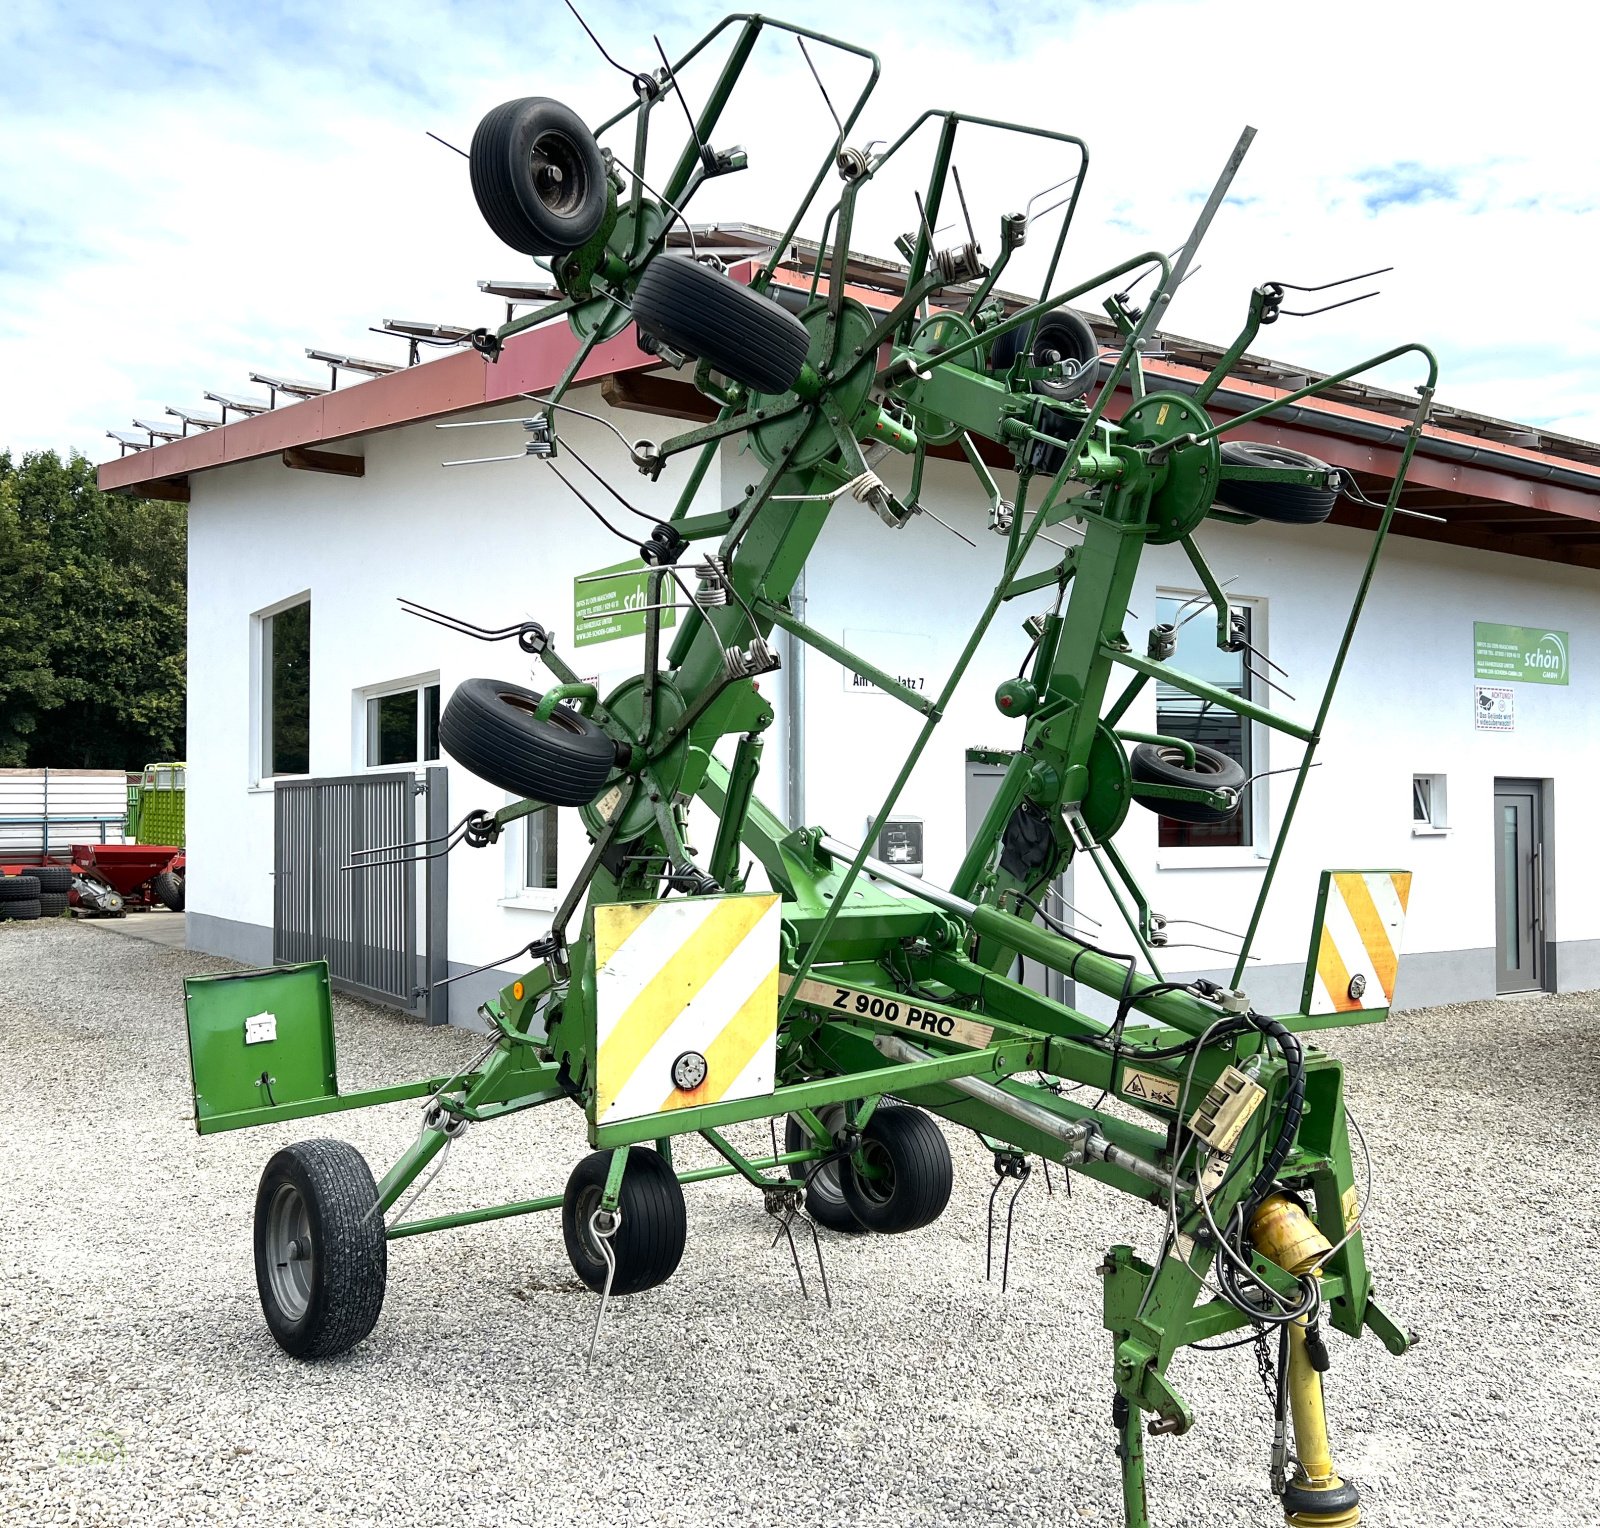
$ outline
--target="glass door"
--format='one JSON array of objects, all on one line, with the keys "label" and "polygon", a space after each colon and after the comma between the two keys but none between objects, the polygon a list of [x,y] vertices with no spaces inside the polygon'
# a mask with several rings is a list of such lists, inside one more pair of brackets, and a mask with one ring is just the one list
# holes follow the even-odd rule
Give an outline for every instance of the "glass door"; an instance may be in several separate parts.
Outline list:
[{"label": "glass door", "polygon": [[1542,919],[1540,914],[1538,792],[1532,782],[1497,781],[1494,802],[1497,992],[1510,993],[1537,990],[1541,987]]}]

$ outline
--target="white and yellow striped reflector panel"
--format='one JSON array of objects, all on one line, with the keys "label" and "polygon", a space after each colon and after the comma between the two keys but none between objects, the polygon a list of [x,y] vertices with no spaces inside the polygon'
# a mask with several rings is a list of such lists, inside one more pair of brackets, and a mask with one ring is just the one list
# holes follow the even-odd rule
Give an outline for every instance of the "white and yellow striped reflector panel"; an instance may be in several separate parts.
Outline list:
[{"label": "white and yellow striped reflector panel", "polygon": [[1305,1011],[1313,1015],[1389,1008],[1394,994],[1402,934],[1412,877],[1409,871],[1327,871],[1323,876],[1321,935],[1313,949],[1314,969],[1308,973],[1308,999]]},{"label": "white and yellow striped reflector panel", "polygon": [[[774,1088],[780,942],[781,898],[765,894],[598,906],[594,909],[597,1039],[595,1120],[597,1124],[773,1092]],[[691,1090],[679,1089],[672,1078],[673,1061],[691,1051],[705,1058],[705,1079]]]}]

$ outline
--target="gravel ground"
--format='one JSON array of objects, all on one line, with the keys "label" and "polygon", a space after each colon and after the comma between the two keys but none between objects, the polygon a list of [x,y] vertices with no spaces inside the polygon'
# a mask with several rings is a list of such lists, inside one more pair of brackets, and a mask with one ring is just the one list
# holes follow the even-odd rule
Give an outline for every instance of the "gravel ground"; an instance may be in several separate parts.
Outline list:
[{"label": "gravel ground", "polygon": [[[987,1154],[960,1137],[952,1207],[934,1227],[903,1238],[824,1238],[835,1309],[804,1301],[751,1191],[723,1181],[690,1190],[690,1244],[679,1274],[663,1288],[616,1304],[592,1373],[581,1363],[595,1301],[571,1276],[555,1216],[525,1218],[393,1243],[387,1305],[374,1335],[344,1358],[307,1367],[272,1344],[257,1308],[250,1247],[254,1183],[271,1151],[305,1134],[343,1134],[381,1170],[415,1136],[414,1104],[199,1140],[190,1123],[180,978],[224,963],[56,922],[0,929],[0,1096],[12,1124],[0,1149],[0,1517],[20,1524],[730,1524],[1120,1524],[1109,1418],[1109,1356],[1094,1270],[1107,1244],[1128,1239],[1148,1253],[1160,1231],[1154,1212],[1089,1183],[1047,1199],[1037,1174],[1019,1209],[1011,1290],[983,1281]],[[1329,1393],[1336,1459],[1364,1488],[1367,1524],[1593,1524],[1600,1396],[1597,1154],[1600,1038],[1596,995],[1424,1010],[1333,1038],[1378,1165],[1367,1235],[1385,1301],[1425,1342],[1404,1360],[1334,1335]],[[1150,1440],[1151,1506],[1159,1528],[1244,1528],[1281,1522],[1267,1488],[1267,1407],[1248,1351],[1174,1365],[1200,1422],[1186,1438]],[[424,1203],[430,1212],[558,1189],[583,1146],[576,1116],[558,1107],[468,1133]],[[452,1069],[476,1042],[339,1000],[340,1078],[346,1089]]]}]

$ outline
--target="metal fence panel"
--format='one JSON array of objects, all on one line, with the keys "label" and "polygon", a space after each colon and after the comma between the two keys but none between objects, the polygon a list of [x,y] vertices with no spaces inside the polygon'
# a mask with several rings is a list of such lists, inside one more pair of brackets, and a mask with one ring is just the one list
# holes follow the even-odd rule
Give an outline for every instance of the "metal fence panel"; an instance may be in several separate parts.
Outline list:
[{"label": "metal fence panel", "polygon": [[[416,840],[417,777],[409,772],[281,782],[276,788],[274,959],[280,962],[327,959],[331,982],[341,990],[417,1013],[424,983],[419,980],[415,851],[399,848]],[[395,846],[393,856],[375,855],[375,863],[353,858],[357,850]]]}]

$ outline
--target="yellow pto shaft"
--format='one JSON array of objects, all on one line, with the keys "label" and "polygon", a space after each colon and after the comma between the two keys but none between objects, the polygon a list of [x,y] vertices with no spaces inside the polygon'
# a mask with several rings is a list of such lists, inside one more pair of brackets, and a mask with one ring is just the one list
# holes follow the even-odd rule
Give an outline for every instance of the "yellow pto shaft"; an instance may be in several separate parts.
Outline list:
[{"label": "yellow pto shaft", "polygon": [[[1292,1418],[1297,1467],[1281,1498],[1289,1528],[1353,1528],[1360,1520],[1359,1496],[1353,1483],[1342,1479],[1334,1469],[1328,1438],[1321,1374],[1308,1351],[1308,1318],[1303,1317],[1288,1326],[1287,1391]],[[1274,1194],[1262,1202],[1251,1222],[1252,1244],[1263,1257],[1291,1274],[1320,1276],[1319,1262],[1331,1245],[1300,1206],[1286,1195]]]}]

